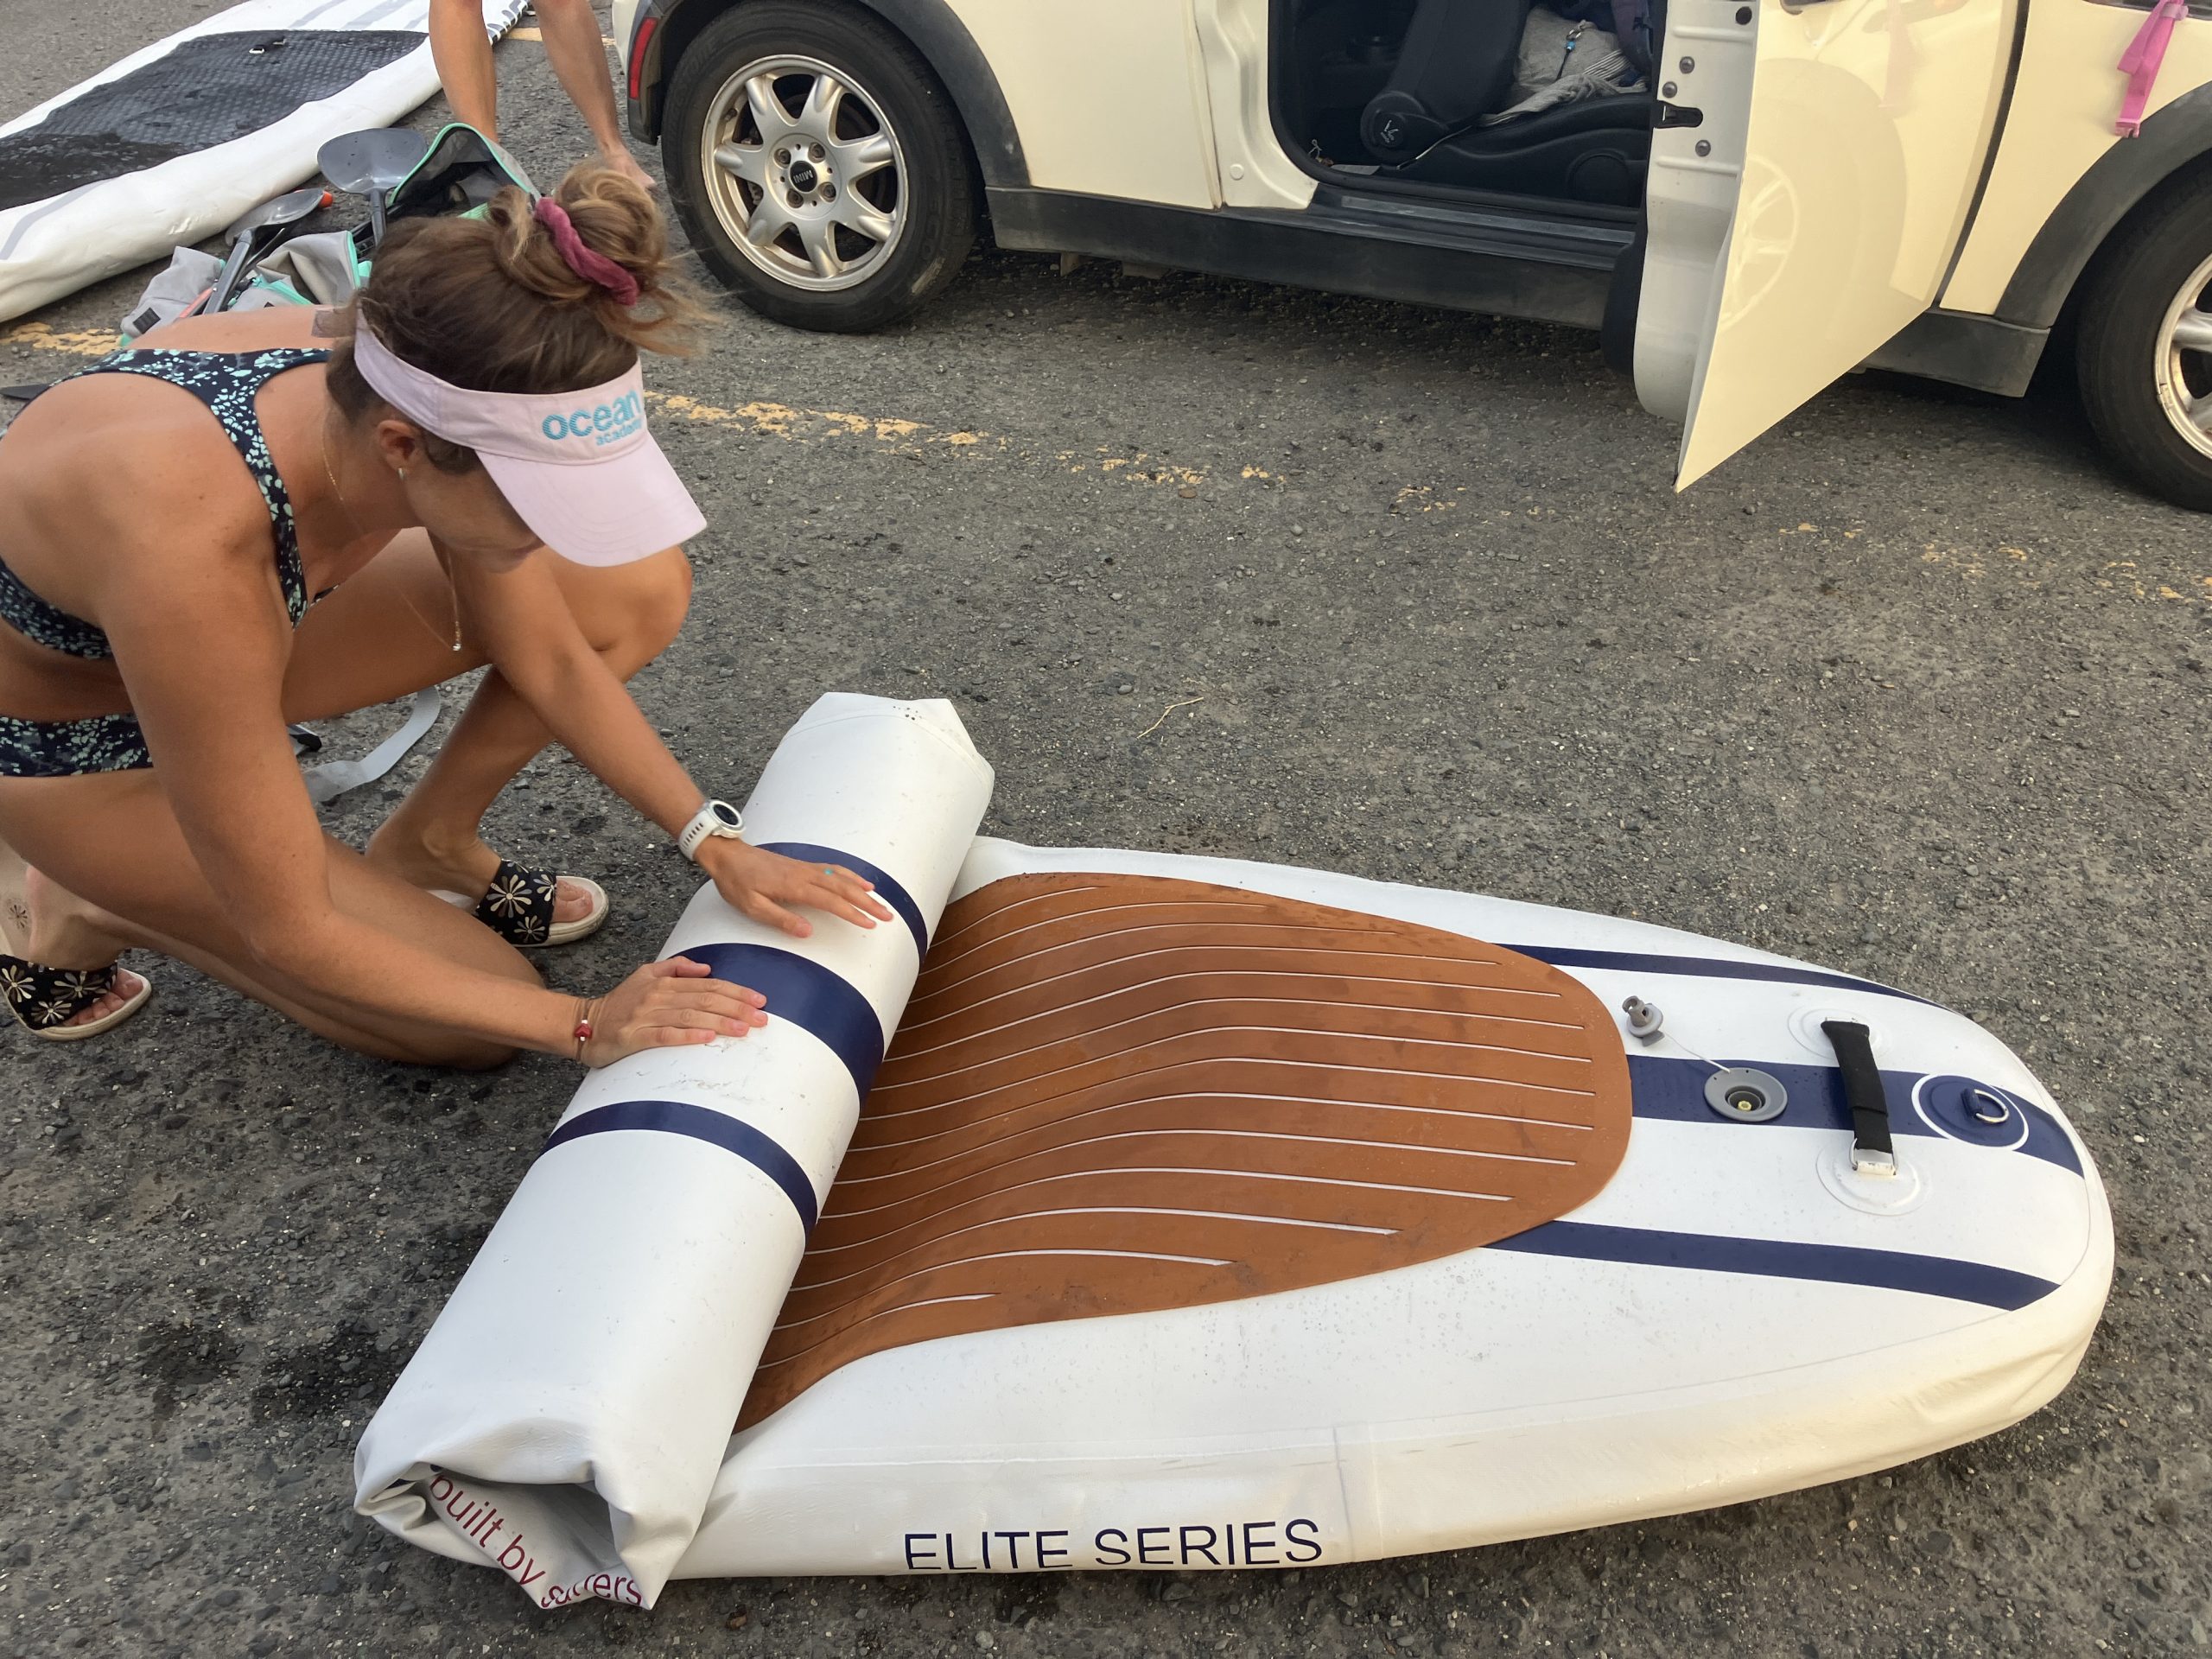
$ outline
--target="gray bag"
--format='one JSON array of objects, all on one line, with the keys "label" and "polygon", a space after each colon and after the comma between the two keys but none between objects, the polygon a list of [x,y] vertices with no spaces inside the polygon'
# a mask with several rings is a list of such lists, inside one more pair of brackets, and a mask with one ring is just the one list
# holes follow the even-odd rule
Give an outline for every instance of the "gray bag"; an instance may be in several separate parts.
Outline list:
[{"label": "gray bag", "polygon": [[341,306],[349,302],[366,271],[357,261],[353,233],[348,230],[296,237],[283,243],[255,267],[253,282],[257,288],[267,290],[266,296],[242,296],[235,308],[251,308],[284,303],[304,303],[328,307]]},{"label": "gray bag", "polygon": [[[231,308],[246,310],[289,304],[342,305],[351,298],[363,273],[356,260],[352,232],[331,232],[293,238],[254,265],[252,275]],[[120,326],[124,344],[185,314],[216,283],[224,262],[219,257],[190,246],[175,249],[169,264],[156,276]]]},{"label": "gray bag", "polygon": [[1480,118],[1480,125],[1493,125],[1528,114],[1589,98],[1611,96],[1639,88],[1642,79],[1632,73],[1618,36],[1587,22],[1571,21],[1539,4],[1528,14],[1506,107]]},{"label": "gray bag", "polygon": [[135,306],[124,316],[119,327],[125,344],[181,315],[216,283],[223,264],[222,259],[188,245],[175,248],[169,264],[154,277]]}]

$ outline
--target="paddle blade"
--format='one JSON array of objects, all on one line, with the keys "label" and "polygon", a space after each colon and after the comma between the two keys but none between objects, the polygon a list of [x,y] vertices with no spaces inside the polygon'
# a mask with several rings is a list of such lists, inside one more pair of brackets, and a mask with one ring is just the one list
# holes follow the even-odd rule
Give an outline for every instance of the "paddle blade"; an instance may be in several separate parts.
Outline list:
[{"label": "paddle blade", "polygon": [[406,176],[429,150],[428,137],[406,127],[368,130],[344,135],[326,142],[318,154],[318,164],[328,181],[338,190],[361,194],[387,192]]},{"label": "paddle blade", "polygon": [[259,205],[245,214],[231,226],[226,235],[234,241],[265,227],[296,222],[330,202],[330,194],[319,185],[302,188]]}]

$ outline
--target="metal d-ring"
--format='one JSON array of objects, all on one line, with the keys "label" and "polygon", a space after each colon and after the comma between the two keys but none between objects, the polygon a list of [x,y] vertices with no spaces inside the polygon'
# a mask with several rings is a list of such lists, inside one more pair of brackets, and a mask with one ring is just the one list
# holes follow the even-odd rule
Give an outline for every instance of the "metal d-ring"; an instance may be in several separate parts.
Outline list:
[{"label": "metal d-ring", "polygon": [[2010,1119],[2012,1109],[2009,1103],[1992,1090],[1985,1088],[1974,1087],[1966,1092],[1965,1103],[1972,1116],[1982,1122],[1993,1125],[2002,1124]]}]

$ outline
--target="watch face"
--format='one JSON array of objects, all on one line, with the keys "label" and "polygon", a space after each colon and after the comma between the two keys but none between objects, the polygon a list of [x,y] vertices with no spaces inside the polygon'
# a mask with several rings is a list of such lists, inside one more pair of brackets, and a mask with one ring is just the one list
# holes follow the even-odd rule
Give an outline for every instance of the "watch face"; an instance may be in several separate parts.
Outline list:
[{"label": "watch face", "polygon": [[715,801],[709,804],[709,809],[715,819],[725,827],[734,829],[741,826],[741,817],[739,812],[727,803]]}]

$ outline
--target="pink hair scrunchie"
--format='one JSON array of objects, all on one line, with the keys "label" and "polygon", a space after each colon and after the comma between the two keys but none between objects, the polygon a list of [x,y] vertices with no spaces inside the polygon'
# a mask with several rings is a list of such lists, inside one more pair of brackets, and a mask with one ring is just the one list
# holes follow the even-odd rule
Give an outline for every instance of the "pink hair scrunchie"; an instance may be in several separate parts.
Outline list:
[{"label": "pink hair scrunchie", "polygon": [[533,219],[549,231],[563,259],[577,276],[605,289],[616,302],[626,307],[635,306],[641,295],[636,276],[615,261],[586,246],[565,209],[550,197],[539,197],[533,208]]}]

